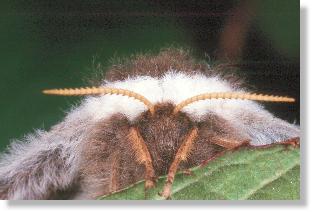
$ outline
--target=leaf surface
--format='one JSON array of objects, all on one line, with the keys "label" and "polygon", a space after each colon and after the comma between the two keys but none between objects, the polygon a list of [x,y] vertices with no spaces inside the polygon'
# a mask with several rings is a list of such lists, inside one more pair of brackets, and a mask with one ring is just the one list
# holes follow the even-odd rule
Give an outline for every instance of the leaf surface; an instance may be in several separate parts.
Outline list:
[{"label": "leaf surface", "polygon": [[[262,199],[271,200],[296,200],[300,199],[300,148],[285,148],[285,146],[276,146],[264,149],[256,149],[244,148],[233,152],[229,152],[213,161],[209,162],[209,164],[203,167],[196,167],[192,169],[193,175],[177,174],[173,186],[171,198],[175,200],[247,200],[245,199],[256,200]],[[154,200],[160,200],[163,198],[157,194],[161,192],[166,178],[164,176],[159,178],[156,188],[144,192],[144,181],[141,181],[122,190],[106,196],[101,197],[98,199],[109,200],[141,200],[145,199]]]}]

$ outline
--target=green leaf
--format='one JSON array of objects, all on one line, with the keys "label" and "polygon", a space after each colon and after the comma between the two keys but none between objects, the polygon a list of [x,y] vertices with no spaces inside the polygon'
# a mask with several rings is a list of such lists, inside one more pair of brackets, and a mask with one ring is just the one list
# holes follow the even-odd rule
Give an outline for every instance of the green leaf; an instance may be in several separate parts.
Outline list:
[{"label": "green leaf", "polygon": [[[275,200],[296,200],[300,199],[300,152],[299,148],[287,148],[283,145],[262,149],[256,149],[244,148],[233,152],[229,152],[213,161],[206,166],[202,167],[196,167],[192,169],[193,175],[177,174],[173,186],[172,195],[172,199],[179,200],[192,200],[196,199],[205,200],[245,200],[249,199],[254,200],[258,199]],[[127,188],[115,193],[98,198],[105,200],[140,200],[145,199],[158,200],[163,198],[157,194],[162,191],[166,175],[159,178],[156,188],[144,192],[144,181],[141,181]]]}]

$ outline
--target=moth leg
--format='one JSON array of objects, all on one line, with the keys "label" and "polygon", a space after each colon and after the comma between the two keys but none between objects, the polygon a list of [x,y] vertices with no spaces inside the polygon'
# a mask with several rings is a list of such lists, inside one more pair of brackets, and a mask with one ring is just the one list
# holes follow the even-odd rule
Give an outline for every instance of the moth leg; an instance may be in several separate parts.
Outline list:
[{"label": "moth leg", "polygon": [[273,144],[259,145],[255,145],[249,144],[248,146],[252,148],[268,148],[273,146],[282,145],[286,147],[286,148],[290,146],[295,147],[300,147],[300,138],[298,137],[293,137],[295,138],[288,139],[284,141],[280,142],[272,143]]},{"label": "moth leg", "polygon": [[262,145],[258,145],[260,146],[250,144],[250,141],[236,142],[237,145],[227,145],[225,144],[229,142],[224,143],[220,142],[212,142],[214,143],[226,148],[226,149],[218,153],[212,157],[207,160],[203,161],[200,166],[202,167],[206,165],[211,161],[223,155],[227,152],[230,151],[234,151],[239,149],[243,147],[256,148],[264,148],[262,149],[273,147],[271,146],[283,145],[287,148],[289,146],[295,147],[299,147],[300,145],[300,138],[299,137],[293,138],[281,142],[270,144]]},{"label": "moth leg", "polygon": [[195,141],[198,134],[198,130],[197,128],[193,128],[182,144],[179,148],[175,156],[174,160],[170,166],[166,181],[164,186],[163,191],[160,195],[167,199],[169,199],[170,198],[172,186],[174,179],[176,173],[179,165],[181,161],[185,161],[187,158],[192,148],[194,141]]},{"label": "moth leg", "polygon": [[221,136],[216,136],[218,137],[214,137],[211,141],[211,143],[213,143],[222,147],[223,147],[228,150],[234,149],[242,146],[249,145],[250,142],[249,141],[245,139],[246,140],[239,139],[229,138]]},{"label": "moth leg", "polygon": [[300,147],[300,138],[298,137],[294,138],[292,138],[285,141],[278,143],[282,145],[297,147]]},{"label": "moth leg", "polygon": [[132,143],[131,147],[132,147],[135,153],[136,159],[140,164],[144,164],[145,168],[145,189],[149,189],[155,186],[155,181],[156,177],[155,176],[155,172],[152,163],[152,159],[147,147],[144,141],[137,128],[134,127],[130,128],[130,129],[128,137],[130,142]]},{"label": "moth leg", "polygon": [[105,145],[103,145],[102,141],[96,140],[91,140],[87,145],[84,150],[84,160],[82,161],[80,173],[81,178],[80,181],[80,192],[73,199],[96,199],[101,196],[111,193],[121,188],[120,185],[120,179],[119,175],[120,169],[120,161],[121,151],[116,146],[114,151],[107,157],[103,157],[103,154],[105,154]]},{"label": "moth leg", "polygon": [[250,146],[250,141],[246,139],[245,140],[241,139],[237,139],[231,138],[231,139],[226,137],[220,136],[219,136],[212,138],[210,142],[217,145],[222,147],[225,148],[225,149],[216,154],[212,157],[208,159],[203,161],[200,165],[202,167],[206,165],[211,161],[225,154],[226,152],[236,150],[244,146]]}]

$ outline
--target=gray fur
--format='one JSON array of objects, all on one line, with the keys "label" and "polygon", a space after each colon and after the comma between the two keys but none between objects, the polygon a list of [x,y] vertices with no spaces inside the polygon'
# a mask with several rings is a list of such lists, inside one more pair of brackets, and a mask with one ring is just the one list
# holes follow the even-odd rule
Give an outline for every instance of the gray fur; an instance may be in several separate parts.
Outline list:
[{"label": "gray fur", "polygon": [[87,126],[88,122],[79,120],[77,116],[77,119],[68,119],[61,123],[55,126],[48,132],[38,130],[33,134],[26,136],[23,140],[13,142],[7,152],[1,155],[0,166],[0,197],[4,199],[50,199],[57,191],[68,189],[75,181],[77,177],[81,149],[80,149],[89,126]]}]

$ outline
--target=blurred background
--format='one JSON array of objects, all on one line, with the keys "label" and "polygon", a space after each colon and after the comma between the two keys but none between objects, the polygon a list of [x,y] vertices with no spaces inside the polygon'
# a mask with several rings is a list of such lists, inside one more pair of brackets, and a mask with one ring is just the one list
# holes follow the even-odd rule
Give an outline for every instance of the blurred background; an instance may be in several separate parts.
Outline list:
[{"label": "blurred background", "polygon": [[[0,151],[4,150],[12,138],[20,138],[37,128],[46,129],[60,121],[72,104],[79,102],[79,98],[47,96],[41,94],[41,89],[57,87],[78,87],[87,85],[86,79],[92,76],[99,64],[105,69],[111,57],[123,57],[136,53],[153,52],[157,53],[162,47],[173,46],[192,48],[195,57],[206,60],[210,63],[224,64],[237,68],[251,87],[255,90],[267,93],[292,96],[299,100],[300,39],[299,28],[299,0],[253,0],[243,1],[233,0],[161,1],[121,0],[109,1],[101,0],[85,1],[81,0],[61,1],[57,0],[33,1],[10,1],[2,0],[0,4]],[[299,124],[299,101],[294,104],[278,104],[266,103],[265,107],[279,117]]]}]

